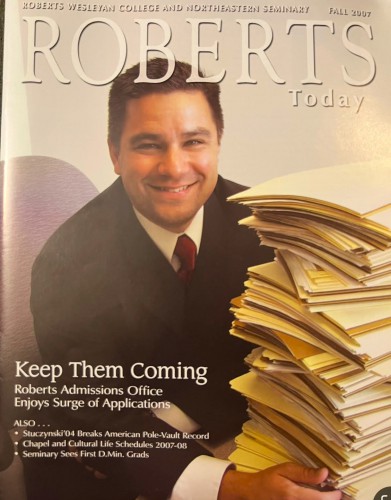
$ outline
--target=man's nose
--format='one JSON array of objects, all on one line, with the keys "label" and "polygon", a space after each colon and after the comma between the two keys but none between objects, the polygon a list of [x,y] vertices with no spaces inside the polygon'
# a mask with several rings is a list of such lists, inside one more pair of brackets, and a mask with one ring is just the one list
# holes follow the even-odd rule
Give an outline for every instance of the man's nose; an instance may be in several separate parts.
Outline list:
[{"label": "man's nose", "polygon": [[173,177],[179,177],[185,172],[187,168],[186,155],[179,147],[175,146],[169,146],[164,152],[161,158],[158,166],[159,170],[159,174],[168,176]]}]

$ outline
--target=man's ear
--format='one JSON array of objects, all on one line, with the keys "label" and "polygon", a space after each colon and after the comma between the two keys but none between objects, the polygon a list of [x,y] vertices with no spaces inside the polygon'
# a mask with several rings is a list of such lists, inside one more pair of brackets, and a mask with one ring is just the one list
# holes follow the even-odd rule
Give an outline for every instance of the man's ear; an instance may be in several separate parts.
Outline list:
[{"label": "man's ear", "polygon": [[119,151],[117,146],[109,139],[108,142],[109,151],[111,160],[113,164],[115,173],[120,176],[121,172],[121,171],[119,163]]}]

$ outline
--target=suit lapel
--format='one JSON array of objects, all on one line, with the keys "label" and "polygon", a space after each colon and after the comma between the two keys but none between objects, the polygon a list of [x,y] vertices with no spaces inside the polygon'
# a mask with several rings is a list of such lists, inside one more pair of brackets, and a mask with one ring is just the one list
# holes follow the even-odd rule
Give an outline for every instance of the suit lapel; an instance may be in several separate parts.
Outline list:
[{"label": "suit lapel", "polygon": [[209,295],[213,302],[213,290],[215,285],[220,286],[214,282],[214,279],[222,276],[226,270],[225,252],[222,250],[229,241],[229,229],[222,209],[214,192],[205,205],[203,232],[199,253],[197,257],[196,265],[189,291],[188,301],[197,301],[197,297],[201,292],[204,298]]}]

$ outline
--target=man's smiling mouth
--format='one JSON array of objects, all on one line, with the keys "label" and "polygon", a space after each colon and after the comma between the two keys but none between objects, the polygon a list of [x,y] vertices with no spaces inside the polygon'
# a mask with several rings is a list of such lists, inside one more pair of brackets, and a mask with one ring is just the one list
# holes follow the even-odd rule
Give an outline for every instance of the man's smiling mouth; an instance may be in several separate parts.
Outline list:
[{"label": "man's smiling mouth", "polygon": [[161,186],[149,185],[154,189],[162,192],[175,193],[179,193],[185,191],[195,184],[195,181],[194,183],[180,186],[176,187]]}]

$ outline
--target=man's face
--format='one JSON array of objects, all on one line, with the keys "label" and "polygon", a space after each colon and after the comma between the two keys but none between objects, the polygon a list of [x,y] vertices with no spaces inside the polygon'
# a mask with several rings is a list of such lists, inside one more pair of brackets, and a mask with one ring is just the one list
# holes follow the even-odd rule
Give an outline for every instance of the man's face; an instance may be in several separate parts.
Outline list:
[{"label": "man's face", "polygon": [[111,157],[114,165],[115,172],[122,177],[125,189],[134,207],[151,221],[173,232],[181,232],[185,230],[196,213],[209,197],[214,189],[217,179],[217,169],[219,149],[219,142],[216,126],[207,100],[200,91],[176,91],[166,94],[150,94],[138,99],[128,100],[125,119],[119,147],[109,144]]}]

